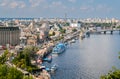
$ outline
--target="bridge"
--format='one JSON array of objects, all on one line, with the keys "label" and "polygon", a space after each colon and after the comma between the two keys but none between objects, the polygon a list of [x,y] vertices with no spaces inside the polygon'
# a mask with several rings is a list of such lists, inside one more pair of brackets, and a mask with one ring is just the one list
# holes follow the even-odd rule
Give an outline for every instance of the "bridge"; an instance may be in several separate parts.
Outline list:
[{"label": "bridge", "polygon": [[113,34],[114,31],[118,31],[120,35],[120,29],[101,29],[103,30],[99,30],[94,33],[102,33],[106,34],[108,32],[111,34]]}]

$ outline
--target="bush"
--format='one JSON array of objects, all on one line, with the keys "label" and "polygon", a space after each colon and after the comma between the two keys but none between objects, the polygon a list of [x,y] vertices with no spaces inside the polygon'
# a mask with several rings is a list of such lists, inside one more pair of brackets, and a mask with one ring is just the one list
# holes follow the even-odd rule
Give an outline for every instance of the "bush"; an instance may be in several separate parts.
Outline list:
[{"label": "bush", "polygon": [[31,55],[33,55],[32,52],[37,50],[37,48],[31,47],[29,48],[31,49],[27,48],[23,50],[23,51],[19,53],[17,57],[14,58],[12,62],[18,67],[24,69],[25,69],[30,72],[33,71],[31,70],[38,67],[32,65],[31,62]]},{"label": "bush", "polygon": [[24,76],[24,78],[22,79],[33,79],[33,77],[31,76]]},{"label": "bush", "polygon": [[111,71],[106,75],[101,76],[101,78],[99,79],[120,79],[120,70],[113,70],[115,71]]},{"label": "bush", "polygon": [[9,68],[8,66],[4,65],[0,65],[0,79],[23,79],[23,75],[22,72],[18,71],[17,69],[13,67]]},{"label": "bush", "polygon": [[[107,75],[103,75],[99,78],[102,79],[120,79],[120,69],[116,69],[114,66],[112,69],[112,71],[110,71]],[[120,60],[120,55],[119,57]],[[120,52],[118,53],[120,54]]]},{"label": "bush", "polygon": [[76,32],[78,30],[74,28],[74,29],[71,30],[74,32]]}]

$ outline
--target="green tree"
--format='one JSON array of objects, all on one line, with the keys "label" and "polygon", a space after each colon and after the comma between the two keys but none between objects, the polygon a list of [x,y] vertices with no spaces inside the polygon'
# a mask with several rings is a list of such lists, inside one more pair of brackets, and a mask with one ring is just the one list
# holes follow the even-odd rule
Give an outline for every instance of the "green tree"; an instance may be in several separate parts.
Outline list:
[{"label": "green tree", "polygon": [[68,22],[64,23],[64,26],[70,26],[70,24],[71,23]]},{"label": "green tree", "polygon": [[65,32],[66,34],[66,29],[60,29],[60,31],[59,29],[60,33],[64,34]]},{"label": "green tree", "polygon": [[11,69],[10,67],[7,77],[7,79],[23,79],[23,75],[22,72],[18,71],[17,69],[12,67]]},{"label": "green tree", "polygon": [[33,77],[31,76],[24,76],[24,78],[22,79],[33,79]]},{"label": "green tree", "polygon": [[8,67],[5,65],[0,65],[0,79],[7,79],[6,74],[7,76],[8,71]]},{"label": "green tree", "polygon": [[0,65],[0,79],[23,79],[23,75],[22,72],[18,71],[17,69],[13,67],[9,67],[6,65]]},{"label": "green tree", "polygon": [[0,64],[4,64],[7,60],[9,56],[9,51],[7,50],[5,50],[3,54],[0,58]]},{"label": "green tree", "polygon": [[[114,67],[113,67],[111,71],[108,71],[110,72],[106,75],[103,75],[99,78],[102,79],[120,79],[120,69],[118,69]],[[119,60],[120,58],[120,51],[119,53]]]},{"label": "green tree", "polygon": [[116,27],[120,29],[120,26]]},{"label": "green tree", "polygon": [[74,32],[76,32],[78,30],[75,28],[71,30]]},{"label": "green tree", "polygon": [[25,62],[26,66],[30,66],[31,64],[31,62],[29,54],[26,53],[25,56]]},{"label": "green tree", "polygon": [[37,68],[37,67],[31,64],[31,59],[33,59],[33,55],[35,55],[35,51],[39,50],[35,47],[28,47],[26,48],[22,51],[19,53],[18,54],[13,60],[12,62],[18,67],[26,70],[30,72],[35,68]]}]

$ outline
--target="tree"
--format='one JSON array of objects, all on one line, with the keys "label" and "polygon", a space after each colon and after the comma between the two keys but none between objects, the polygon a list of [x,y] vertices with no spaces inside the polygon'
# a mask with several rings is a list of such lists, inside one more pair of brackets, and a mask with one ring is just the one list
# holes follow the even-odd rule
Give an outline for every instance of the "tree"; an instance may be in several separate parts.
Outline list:
[{"label": "tree", "polygon": [[12,67],[11,69],[10,67],[7,77],[7,79],[23,79],[23,75],[22,72],[18,71],[16,68]]},{"label": "tree", "polygon": [[101,76],[101,79],[120,79],[120,70],[118,69],[116,69],[111,71],[106,75]]},{"label": "tree", "polygon": [[39,50],[35,47],[29,47],[27,48],[26,48],[22,51],[19,53],[18,54],[13,60],[12,62],[18,67],[26,70],[30,72],[35,68],[37,68],[37,67],[31,64],[31,59],[33,59],[34,54],[35,56],[35,51]]},{"label": "tree", "polygon": [[116,27],[120,29],[120,26]]},{"label": "tree", "polygon": [[7,50],[5,50],[3,54],[0,58],[0,64],[4,64],[7,60],[9,56],[9,51]]},{"label": "tree", "polygon": [[66,29],[61,29],[59,30],[63,35],[66,31]]},{"label": "tree", "polygon": [[78,30],[75,28],[71,30],[74,32],[76,32]]},{"label": "tree", "polygon": [[68,22],[64,23],[64,26],[70,26],[70,24],[71,23]]},{"label": "tree", "polygon": [[6,65],[0,65],[0,79],[23,79],[23,75],[22,72],[18,71],[16,68],[12,67],[11,68]]},{"label": "tree", "polygon": [[[120,79],[120,69],[118,69],[114,67],[113,66],[112,71],[108,71],[110,72],[106,75],[103,75],[99,78],[102,79]],[[120,55],[120,51],[119,54]],[[120,60],[120,56],[119,57]]]},{"label": "tree", "polygon": [[22,79],[33,79],[33,77],[31,76],[24,76],[24,78]]},{"label": "tree", "polygon": [[8,72],[8,69],[6,65],[0,65],[0,79],[7,79],[6,76]]},{"label": "tree", "polygon": [[31,62],[29,54],[26,53],[25,56],[25,64],[26,66],[30,66],[31,64]]}]

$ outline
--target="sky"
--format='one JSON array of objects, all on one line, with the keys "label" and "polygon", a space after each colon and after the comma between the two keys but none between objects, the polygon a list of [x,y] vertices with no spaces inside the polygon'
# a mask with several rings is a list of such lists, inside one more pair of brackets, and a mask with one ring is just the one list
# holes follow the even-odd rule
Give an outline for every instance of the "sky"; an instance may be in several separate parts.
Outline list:
[{"label": "sky", "polygon": [[12,18],[15,17],[17,18],[22,17],[27,18],[25,17],[38,18],[42,17],[47,18],[64,18],[66,12],[67,18],[115,18],[120,19],[120,0],[0,0],[0,17],[8,17]]}]

